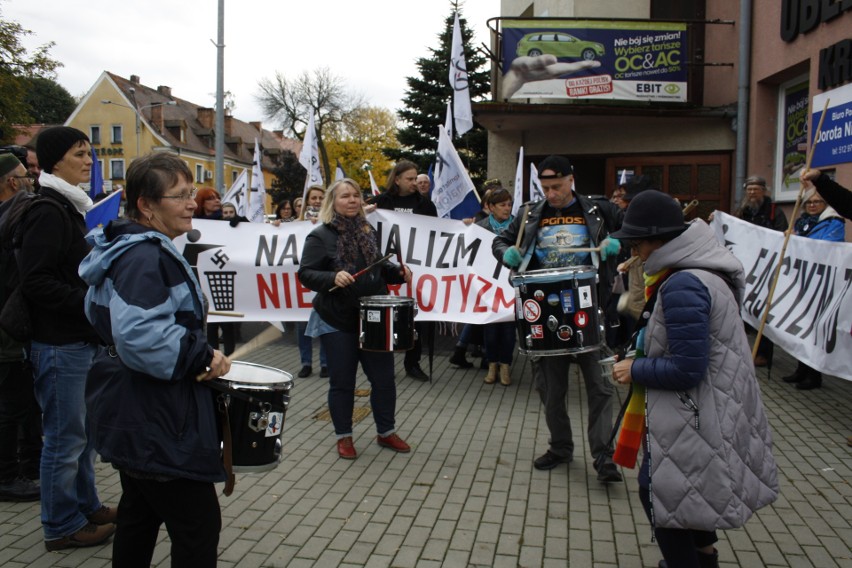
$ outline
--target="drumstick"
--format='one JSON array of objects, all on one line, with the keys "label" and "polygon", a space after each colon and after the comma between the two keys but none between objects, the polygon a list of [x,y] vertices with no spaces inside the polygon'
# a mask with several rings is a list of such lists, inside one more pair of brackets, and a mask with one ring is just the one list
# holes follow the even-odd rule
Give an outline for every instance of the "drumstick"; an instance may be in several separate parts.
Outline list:
[{"label": "drumstick", "polygon": [[[361,270],[352,275],[353,278],[357,278],[381,263],[386,261],[393,255],[390,253]],[[340,288],[340,286],[334,285],[328,292],[332,292]]]},{"label": "drumstick", "polygon": [[633,255],[635,256],[632,256],[626,261],[622,264],[622,269],[626,271],[627,270],[637,261],[641,258],[637,255]]},{"label": "drumstick", "polygon": [[684,207],[683,211],[683,215],[685,216],[693,211],[694,209],[698,207],[699,203],[700,202],[696,199],[690,202]]},{"label": "drumstick", "polygon": [[528,206],[525,210],[520,224],[517,238],[515,247],[519,249],[522,241],[526,223],[528,218],[530,207]]},{"label": "drumstick", "polygon": [[208,312],[208,315],[211,315],[227,317],[237,317],[241,318],[246,316],[244,313],[237,312],[221,311],[217,311],[213,310]]},{"label": "drumstick", "polygon": [[[228,356],[230,360],[238,360],[251,352],[269,344],[281,337],[281,331],[271,325],[269,327],[241,346]],[[199,374],[196,378],[197,381],[201,381],[205,377],[207,372]]]}]

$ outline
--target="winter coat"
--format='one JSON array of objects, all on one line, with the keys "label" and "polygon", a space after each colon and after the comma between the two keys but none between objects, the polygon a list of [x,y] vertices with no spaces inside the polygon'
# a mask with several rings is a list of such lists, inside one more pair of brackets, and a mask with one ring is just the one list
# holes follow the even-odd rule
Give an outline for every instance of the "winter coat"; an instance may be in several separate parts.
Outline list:
[{"label": "winter coat", "polygon": [[802,219],[807,218],[807,214],[803,213],[796,225],[797,230],[796,235],[818,240],[822,240],[834,242],[845,242],[845,222],[831,206],[827,206],[825,210],[820,214],[816,222],[805,226],[800,232],[799,227],[802,223]]},{"label": "winter coat", "polygon": [[383,192],[376,197],[374,201],[378,209],[393,210],[398,206],[401,199],[411,199],[415,203],[413,208],[412,213],[426,216],[437,217],[437,210],[435,205],[431,200],[416,192],[410,196],[402,197],[397,194],[393,195],[387,192]]},{"label": "winter coat", "polygon": [[760,226],[782,232],[786,230],[788,226],[788,221],[783,211],[770,198],[765,197],[760,207],[755,211],[746,206],[741,209],[736,215],[745,221]]},{"label": "winter coat", "polygon": [[648,461],[654,523],[657,527],[706,530],[740,527],[759,509],[773,502],[779,494],[776,465],[772,453],[772,439],[740,314],[740,303],[744,288],[743,266],[727,249],[719,244],[710,228],[701,220],[692,222],[687,231],[653,252],[645,263],[645,272],[652,275],[667,269],[677,270],[663,284],[647,325],[643,345],[647,357],[635,360],[630,371],[634,382],[646,386],[646,413]]},{"label": "winter coat", "polygon": [[829,205],[840,215],[848,219],[852,219],[852,193],[831,179],[830,177],[823,173],[813,182],[818,192]]},{"label": "winter coat", "polygon": [[121,470],[208,482],[224,481],[225,475],[220,455],[220,443],[213,391],[195,380],[204,371],[214,356],[204,334],[204,307],[201,290],[189,266],[168,237],[130,221],[112,221],[105,229],[95,229],[87,237],[93,248],[80,267],[80,275],[90,286],[86,298],[86,315],[109,348],[99,350],[88,375],[86,397],[90,431],[96,450],[105,460]]}]

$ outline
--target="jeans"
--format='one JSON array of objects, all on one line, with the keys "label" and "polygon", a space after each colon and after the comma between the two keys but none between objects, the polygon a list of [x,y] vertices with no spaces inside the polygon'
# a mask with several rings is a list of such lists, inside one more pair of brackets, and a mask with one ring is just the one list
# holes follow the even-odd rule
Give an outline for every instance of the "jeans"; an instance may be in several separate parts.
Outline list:
[{"label": "jeans", "polygon": [[358,363],[360,363],[371,385],[370,402],[378,434],[386,436],[393,432],[395,427],[394,419],[396,402],[396,393],[394,375],[394,358],[392,352],[373,352],[360,350],[357,333],[338,332],[321,335],[321,343],[330,349],[334,348],[335,356],[329,360],[329,386],[328,403],[330,413],[336,434],[340,437],[352,435],[352,420],[354,405],[354,393]]},{"label": "jeans", "polygon": [[113,545],[113,566],[123,568],[150,568],[160,526],[165,523],[171,542],[171,567],[176,568],[214,568],[217,564],[217,548],[221,526],[221,513],[214,483],[177,479],[163,482],[137,478],[120,471],[122,494],[118,509],[117,527]]},{"label": "jeans", "polygon": [[571,356],[567,355],[536,357],[532,358],[532,368],[535,385],[545,409],[545,417],[550,435],[550,451],[560,457],[569,458],[573,456],[574,446],[570,421],[567,412],[568,379],[570,364],[575,361],[579,366],[586,385],[588,408],[588,436],[591,453],[594,458],[603,453],[612,454],[614,449],[607,447],[612,429],[612,403],[613,385],[602,378],[599,362],[599,353],[594,351]]},{"label": "jeans", "polygon": [[0,482],[9,482],[19,477],[25,477],[29,479],[37,479],[42,445],[40,431],[41,413],[34,396],[32,370],[27,360],[17,362],[0,363]]},{"label": "jeans", "polygon": [[486,356],[489,363],[494,363],[511,364],[514,354],[516,337],[515,326],[515,322],[499,322],[483,325],[484,331]]},{"label": "jeans", "polygon": [[87,516],[101,507],[95,485],[94,463],[95,453],[87,435],[85,395],[86,377],[97,348],[92,344],[81,342],[56,346],[32,341],[32,359],[35,382],[35,394],[43,413],[44,444],[41,463],[41,517],[46,540],[55,540],[75,533],[88,523]]},{"label": "jeans", "polygon": [[[312,346],[313,338],[305,335],[307,324],[306,322],[297,322],[296,327],[301,363],[304,366],[312,366]],[[320,363],[321,367],[327,367],[326,348],[324,342],[320,341]]]},{"label": "jeans", "polygon": [[[715,531],[709,531],[686,529],[675,529],[654,527],[654,535],[661,552],[668,565],[674,568],[700,568],[698,549],[713,545],[718,539]],[[652,522],[650,493],[648,488],[640,486],[639,491],[640,500],[648,518]]]}]

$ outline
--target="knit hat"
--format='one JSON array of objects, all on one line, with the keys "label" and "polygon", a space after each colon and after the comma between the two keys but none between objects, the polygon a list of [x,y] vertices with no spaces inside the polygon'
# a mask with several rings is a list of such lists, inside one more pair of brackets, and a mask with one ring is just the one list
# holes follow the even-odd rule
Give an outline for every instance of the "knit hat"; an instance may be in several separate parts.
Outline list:
[{"label": "knit hat", "polygon": [[55,164],[62,160],[66,153],[73,147],[82,141],[89,142],[87,135],[81,131],[71,127],[59,126],[45,129],[38,134],[36,145],[36,152],[39,164],[42,170],[51,174]]},{"label": "knit hat", "polygon": [[[555,155],[551,155],[546,158],[538,165],[539,179],[558,179],[569,175],[573,175],[573,168],[567,157]],[[546,170],[552,170],[555,174],[545,175],[541,174]]]},{"label": "knit hat", "polygon": [[633,199],[627,208],[621,228],[609,236],[619,239],[644,239],[675,236],[683,232],[686,228],[681,207],[673,198],[666,194],[656,190],[649,189],[642,192]]},{"label": "knit hat", "polygon": [[15,170],[21,163],[19,159],[15,155],[11,153],[6,153],[4,154],[0,154],[0,177],[4,176]]}]

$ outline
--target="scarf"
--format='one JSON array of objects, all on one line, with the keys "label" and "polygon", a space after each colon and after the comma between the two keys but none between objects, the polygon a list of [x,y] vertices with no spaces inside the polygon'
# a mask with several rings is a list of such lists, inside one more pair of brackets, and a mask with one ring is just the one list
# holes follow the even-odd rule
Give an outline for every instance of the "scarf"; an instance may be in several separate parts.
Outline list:
[{"label": "scarf", "polygon": [[68,200],[81,215],[85,216],[86,212],[93,207],[93,203],[87,192],[78,186],[72,185],[61,178],[49,173],[42,171],[39,177],[39,185],[49,187],[59,193]]},{"label": "scarf", "polygon": [[820,215],[808,215],[807,213],[803,213],[796,221],[794,227],[795,234],[801,236],[806,236],[820,220]]},{"label": "scarf", "polygon": [[490,226],[492,230],[496,235],[500,235],[510,224],[514,217],[511,214],[506,220],[502,222],[498,221],[494,218],[493,214],[489,214],[488,218]]},{"label": "scarf", "polygon": [[371,225],[360,215],[353,217],[345,217],[335,213],[329,224],[338,232],[337,247],[337,253],[333,263],[335,270],[344,270],[352,274],[356,273],[356,265],[359,255],[363,257],[367,266],[378,257],[378,246]]},{"label": "scarf", "polygon": [[[613,456],[614,463],[631,469],[636,466],[638,454],[646,430],[645,411],[645,387],[634,382],[631,386],[629,397],[622,421],[621,427]],[[644,274],[646,307],[642,310],[651,312],[656,301],[656,294],[660,286],[671,273],[671,268],[651,275]],[[636,346],[636,359],[645,357],[644,346],[645,332],[648,319],[643,319],[640,323],[640,328],[637,333]]]}]

